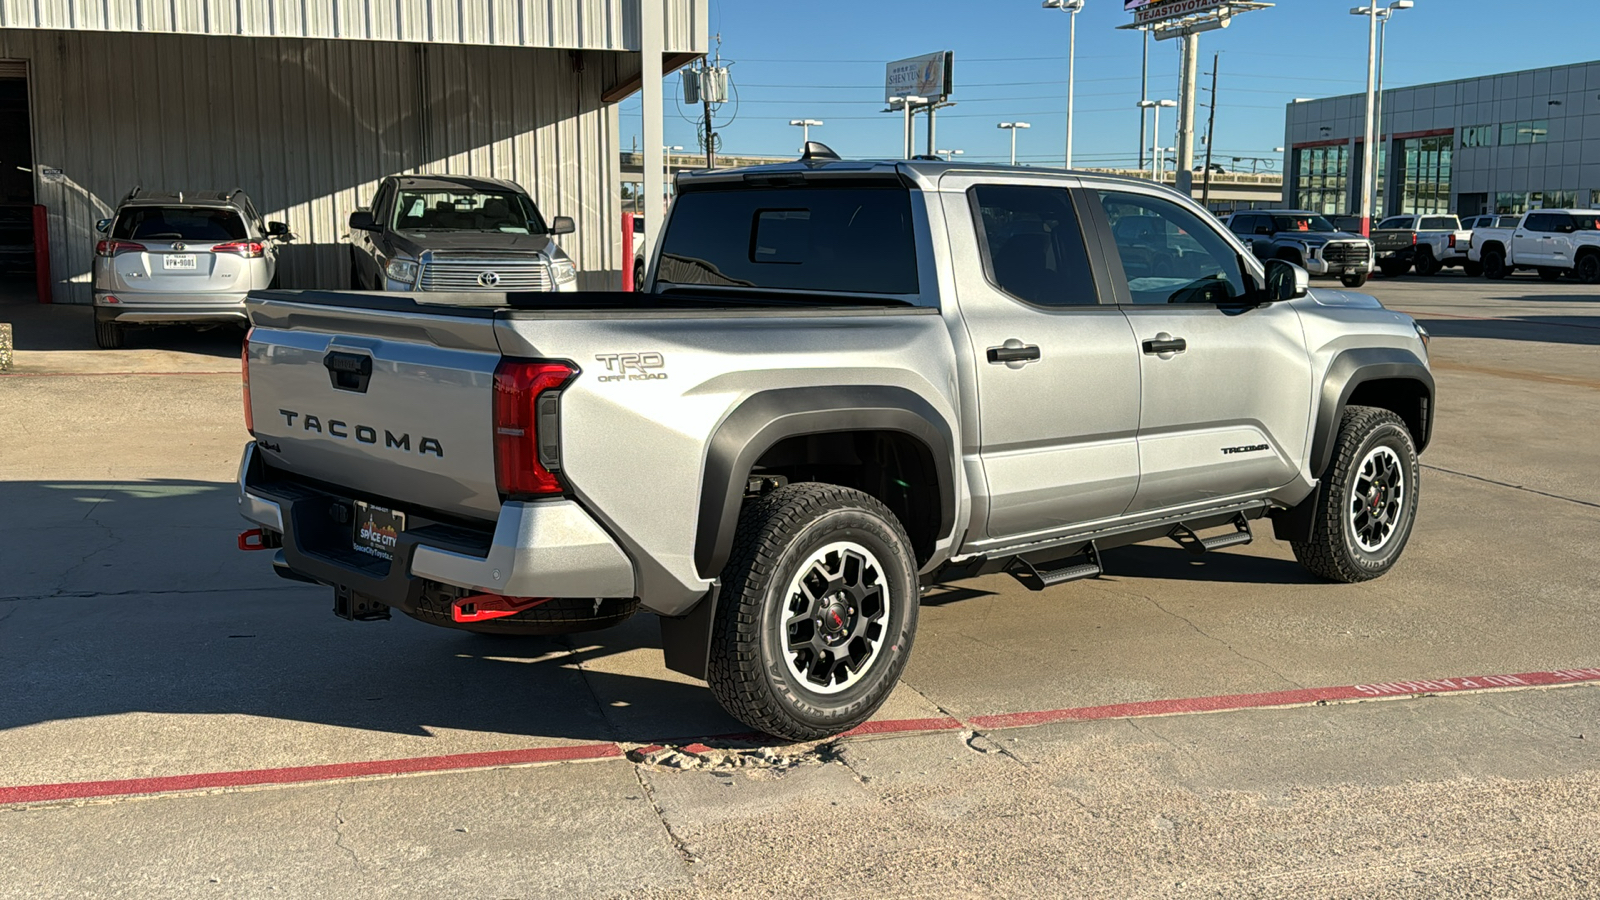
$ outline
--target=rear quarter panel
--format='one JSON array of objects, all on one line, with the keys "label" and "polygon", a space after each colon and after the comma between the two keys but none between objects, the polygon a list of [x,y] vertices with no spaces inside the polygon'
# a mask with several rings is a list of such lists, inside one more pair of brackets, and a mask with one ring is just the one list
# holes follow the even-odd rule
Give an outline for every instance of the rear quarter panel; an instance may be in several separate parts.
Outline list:
[{"label": "rear quarter panel", "polygon": [[496,322],[500,347],[505,356],[566,360],[582,371],[564,390],[561,408],[562,471],[569,487],[628,550],[636,565],[636,579],[646,606],[673,615],[708,591],[712,574],[698,572],[694,556],[701,486],[711,435],[741,402],[759,392],[784,388],[879,386],[902,387],[929,401],[956,434],[956,363],[949,335],[937,309],[762,312],[667,312],[623,315],[521,312]]}]

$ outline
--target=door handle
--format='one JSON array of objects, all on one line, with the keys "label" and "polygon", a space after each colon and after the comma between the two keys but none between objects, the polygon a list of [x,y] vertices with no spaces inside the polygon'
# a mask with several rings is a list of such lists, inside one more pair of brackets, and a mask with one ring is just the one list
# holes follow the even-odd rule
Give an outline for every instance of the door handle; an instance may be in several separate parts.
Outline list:
[{"label": "door handle", "polygon": [[987,358],[990,363],[1001,364],[1015,362],[1026,362],[1039,360],[1041,356],[1040,348],[1035,345],[1015,345],[1019,342],[1010,341],[1006,346],[988,348]]},{"label": "door handle", "polygon": [[1161,332],[1156,338],[1143,341],[1143,352],[1147,354],[1159,355],[1185,352],[1187,347],[1186,339],[1176,338]]}]

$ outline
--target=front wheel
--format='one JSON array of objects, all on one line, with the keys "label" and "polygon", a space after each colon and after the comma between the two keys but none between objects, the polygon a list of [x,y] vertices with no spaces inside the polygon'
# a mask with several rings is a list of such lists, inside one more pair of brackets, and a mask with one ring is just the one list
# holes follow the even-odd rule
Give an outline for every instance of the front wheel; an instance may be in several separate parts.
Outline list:
[{"label": "front wheel", "polygon": [[1309,571],[1335,582],[1353,583],[1374,579],[1386,573],[1398,559],[1408,539],[1417,509],[1420,468],[1413,438],[1401,419],[1393,412],[1380,408],[1353,406],[1345,409],[1331,461],[1318,496],[1311,540],[1291,543],[1295,556]]},{"label": "front wheel", "polygon": [[867,720],[890,695],[909,657],[917,620],[919,594],[916,563],[902,524],[882,503],[858,490],[822,483],[797,483],[748,501],[741,513],[732,553],[722,574],[707,672],[708,684],[722,706],[734,717],[761,731],[794,741],[815,740],[848,730]]},{"label": "front wheel", "polygon": [[1547,282],[1554,282],[1559,280],[1563,274],[1563,270],[1558,268],[1550,267],[1538,267],[1537,272],[1540,279]]},{"label": "front wheel", "polygon": [[1357,273],[1345,274],[1341,276],[1341,282],[1345,287],[1354,289],[1362,287],[1368,280],[1368,273]]}]

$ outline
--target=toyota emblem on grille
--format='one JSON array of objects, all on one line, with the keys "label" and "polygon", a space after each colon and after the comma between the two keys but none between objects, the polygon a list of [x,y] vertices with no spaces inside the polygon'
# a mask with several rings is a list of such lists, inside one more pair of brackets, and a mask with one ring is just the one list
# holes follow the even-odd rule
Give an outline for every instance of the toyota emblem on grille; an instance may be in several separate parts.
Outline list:
[{"label": "toyota emblem on grille", "polygon": [[499,283],[500,278],[496,272],[483,272],[478,276],[477,280],[480,285],[486,287],[494,287]]}]

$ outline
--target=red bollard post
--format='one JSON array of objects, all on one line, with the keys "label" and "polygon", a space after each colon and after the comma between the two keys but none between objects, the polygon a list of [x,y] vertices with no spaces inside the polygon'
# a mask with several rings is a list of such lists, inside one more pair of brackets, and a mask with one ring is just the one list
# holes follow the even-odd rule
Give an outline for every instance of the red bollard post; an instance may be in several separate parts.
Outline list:
[{"label": "red bollard post", "polygon": [[36,277],[36,295],[39,303],[49,304],[53,302],[51,290],[52,286],[46,210],[45,206],[37,204],[33,208],[33,230]]},{"label": "red bollard post", "polygon": [[624,292],[633,292],[639,287],[634,284],[634,268],[633,264],[634,250],[634,221],[636,214],[632,213],[622,213],[622,253],[623,259],[622,288]]}]

